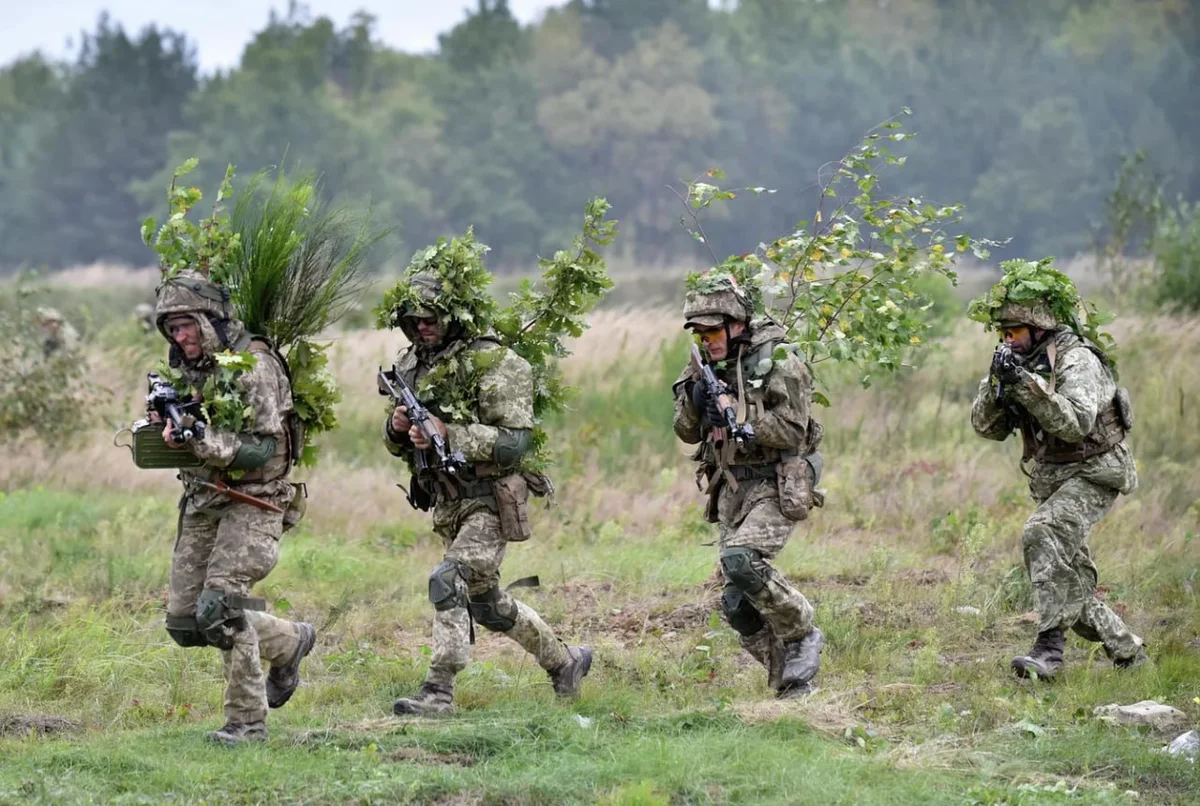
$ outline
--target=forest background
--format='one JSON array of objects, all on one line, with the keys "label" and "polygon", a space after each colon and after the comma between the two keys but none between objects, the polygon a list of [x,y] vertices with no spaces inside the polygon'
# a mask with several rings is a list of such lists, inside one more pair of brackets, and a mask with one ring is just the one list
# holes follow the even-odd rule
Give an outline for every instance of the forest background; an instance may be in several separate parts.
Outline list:
[{"label": "forest background", "polygon": [[905,191],[938,202],[965,202],[967,224],[977,235],[1013,239],[1007,255],[1032,253],[1068,256],[1093,247],[1121,156],[1143,149],[1164,179],[1167,197],[1200,198],[1200,159],[1193,139],[1200,126],[1200,16],[1186,0],[847,0],[743,0],[714,9],[704,0],[574,0],[523,27],[502,0],[482,0],[428,55],[405,54],[376,41],[372,16],[361,12],[344,29],[295,5],[274,16],[246,47],[237,68],[202,75],[187,34],[155,27],[131,33],[104,17],[84,37],[74,61],[57,63],[35,53],[0,68],[0,269],[55,268],[99,261],[146,265],[150,256],[137,237],[137,221],[160,212],[171,169],[189,156],[201,157],[200,186],[212,189],[228,161],[244,176],[278,163],[319,171],[330,194],[371,204],[377,221],[393,229],[376,260],[403,264],[413,249],[471,223],[493,250],[493,267],[519,271],[569,237],[581,199],[604,194],[622,223],[622,257],[641,266],[693,261],[699,255],[678,223],[677,201],[664,187],[717,166],[736,184],[770,186],[779,194],[735,205],[706,228],[721,252],[742,252],[792,226],[814,198],[818,167],[841,156],[869,127],[909,106],[915,112]]}]

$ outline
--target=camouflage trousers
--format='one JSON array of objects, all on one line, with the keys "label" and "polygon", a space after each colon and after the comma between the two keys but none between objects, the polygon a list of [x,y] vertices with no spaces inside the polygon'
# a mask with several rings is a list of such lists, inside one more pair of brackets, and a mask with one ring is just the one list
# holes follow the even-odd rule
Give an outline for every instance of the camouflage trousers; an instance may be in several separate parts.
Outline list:
[{"label": "camouflage trousers", "polygon": [[[262,510],[248,504],[229,502],[217,508],[198,510],[189,501],[182,516],[180,530],[173,552],[169,583],[168,615],[174,617],[195,617],[198,597],[204,589],[220,591],[234,596],[247,597],[254,584],[266,577],[276,564],[279,554],[279,540],[282,533],[282,515]],[[272,664],[286,663],[297,651],[301,636],[297,624],[260,611],[244,610],[243,628],[235,632],[233,649],[221,651],[226,682],[224,712],[227,721],[244,723],[265,720],[268,711],[262,659]]]},{"label": "camouflage trousers", "polygon": [[[453,536],[445,540],[447,548],[444,559],[458,564],[461,570],[461,583],[468,597],[477,597],[497,588],[499,594],[494,604],[498,610],[515,613],[513,626],[504,633],[532,655],[541,668],[549,670],[557,669],[569,660],[566,646],[534,610],[499,588],[500,567],[508,543],[502,533],[498,516],[486,509],[479,509],[466,516]],[[470,615],[466,607],[456,607],[448,610],[436,612],[433,625],[432,658],[426,681],[448,687],[452,686],[455,675],[466,667],[470,659]]]},{"label": "camouflage trousers", "polygon": [[[777,488],[774,480],[741,482],[736,492],[726,485],[718,498],[719,549],[740,547],[752,549],[760,555],[751,565],[765,584],[756,592],[741,592],[763,619],[764,628],[753,635],[739,635],[739,642],[746,651],[768,670],[768,685],[777,689],[782,668],[782,645],[805,637],[813,629],[813,608],[809,602],[770,562],[785,546],[794,528],[795,522],[783,515],[779,508]],[[726,580],[727,589],[733,584]]]},{"label": "camouflage trousers", "polygon": [[1035,609],[1039,616],[1039,632],[1054,629],[1071,629],[1087,640],[1102,643],[1108,656],[1117,659],[1132,658],[1143,643],[1109,607],[1095,597],[1098,573],[1087,544],[1091,529],[1111,508],[1118,494],[1116,490],[1076,477],[1069,479],[1052,491],[1034,490],[1039,506],[1025,524],[1022,542],[1025,563],[1031,579]]}]

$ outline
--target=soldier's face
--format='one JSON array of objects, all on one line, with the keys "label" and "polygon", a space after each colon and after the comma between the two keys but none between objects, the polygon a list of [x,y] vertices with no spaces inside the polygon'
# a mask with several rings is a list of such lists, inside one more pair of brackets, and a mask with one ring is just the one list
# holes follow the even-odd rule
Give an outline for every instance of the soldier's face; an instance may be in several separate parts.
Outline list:
[{"label": "soldier's face", "polygon": [[442,340],[442,328],[438,318],[434,317],[428,318],[417,318],[415,317],[413,321],[419,337],[426,346],[435,346]]},{"label": "soldier's face", "polygon": [[710,362],[717,362],[727,359],[729,352],[729,338],[735,338],[745,331],[745,322],[731,322],[726,326],[721,326],[714,328],[707,328],[693,327],[693,333],[700,343]]},{"label": "soldier's face", "polygon": [[178,345],[187,360],[194,361],[202,358],[203,352],[200,329],[195,320],[189,316],[180,316],[169,319],[166,324],[168,332],[173,342]]},{"label": "soldier's face", "polygon": [[1001,334],[1003,342],[1011,348],[1014,353],[1019,354],[1025,354],[1032,348],[1033,340],[1033,334],[1029,327],[1024,326],[1002,327]]}]

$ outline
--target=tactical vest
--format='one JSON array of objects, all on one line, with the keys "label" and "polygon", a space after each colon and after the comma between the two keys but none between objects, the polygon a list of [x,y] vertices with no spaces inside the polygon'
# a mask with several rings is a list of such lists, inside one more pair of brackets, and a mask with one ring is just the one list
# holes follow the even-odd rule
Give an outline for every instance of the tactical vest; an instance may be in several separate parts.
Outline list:
[{"label": "tactical vest", "polygon": [[[1068,442],[1046,432],[1032,415],[1022,407],[1017,407],[1017,424],[1022,436],[1023,444],[1022,462],[1032,459],[1038,462],[1053,464],[1065,464],[1079,462],[1106,453],[1125,439],[1130,424],[1123,416],[1120,399],[1123,391],[1119,387],[1113,397],[1099,413],[1089,434],[1080,442]],[[1110,372],[1107,360],[1102,351],[1084,340],[1080,340],[1062,352],[1059,357],[1074,349],[1084,348],[1092,351],[1100,361],[1106,372]],[[1055,370],[1051,367],[1051,379]]]}]

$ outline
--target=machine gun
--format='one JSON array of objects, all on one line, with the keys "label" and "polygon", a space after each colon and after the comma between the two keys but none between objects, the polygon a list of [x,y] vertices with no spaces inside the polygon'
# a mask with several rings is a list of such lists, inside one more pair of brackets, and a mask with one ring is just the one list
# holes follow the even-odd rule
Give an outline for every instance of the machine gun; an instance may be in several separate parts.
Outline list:
[{"label": "machine gun", "polygon": [[200,402],[193,400],[181,400],[175,387],[154,372],[147,375],[149,391],[146,397],[147,410],[156,413],[163,422],[170,422],[173,428],[174,438],[177,443],[185,443],[195,440],[203,440],[206,432],[206,424],[201,418]]},{"label": "machine gun", "polygon": [[709,365],[704,363],[697,347],[694,343],[691,347],[691,361],[708,396],[716,401],[725,422],[725,427],[738,446],[742,447],[754,440],[755,436],[753,426],[748,423],[738,423],[737,412],[724,387]]},{"label": "machine gun", "polygon": [[[420,403],[412,389],[395,369],[385,371],[381,368],[378,374],[379,394],[390,396],[394,405],[406,407],[406,415],[410,422],[421,430],[431,445],[430,449],[416,451],[415,461],[417,482],[431,500],[435,489],[427,483],[433,478],[440,478],[444,475],[454,477],[468,465],[462,451],[450,452],[444,437],[433,422],[433,418],[428,409]],[[409,491],[409,501],[415,508],[428,509],[428,506],[420,506],[413,491]],[[430,453],[434,461],[430,462]]]}]

